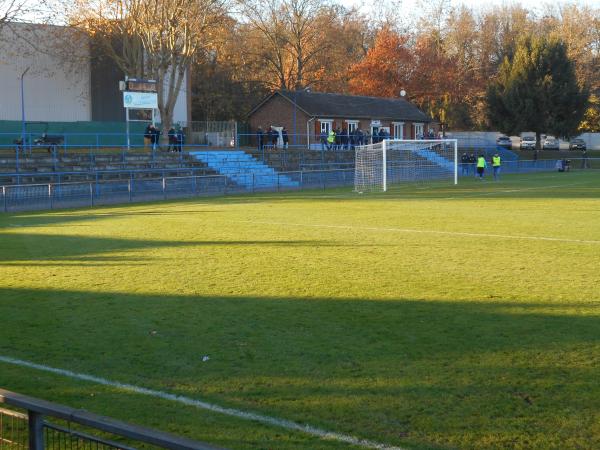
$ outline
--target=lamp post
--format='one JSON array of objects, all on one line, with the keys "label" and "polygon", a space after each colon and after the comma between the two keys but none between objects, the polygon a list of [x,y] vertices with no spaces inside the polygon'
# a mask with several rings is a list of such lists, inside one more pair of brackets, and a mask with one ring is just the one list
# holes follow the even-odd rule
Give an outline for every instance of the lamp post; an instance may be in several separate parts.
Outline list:
[{"label": "lamp post", "polygon": [[293,144],[295,147],[297,143],[296,138],[297,131],[296,124],[296,119],[297,99],[297,86],[294,92],[294,98],[293,119]]},{"label": "lamp post", "polygon": [[[24,89],[24,78],[26,74],[30,69],[28,66],[21,75],[20,79],[21,99],[22,126],[21,135],[21,149],[24,149],[25,143],[26,128],[25,115]],[[19,173],[19,146],[17,146],[16,153],[16,172]]]}]

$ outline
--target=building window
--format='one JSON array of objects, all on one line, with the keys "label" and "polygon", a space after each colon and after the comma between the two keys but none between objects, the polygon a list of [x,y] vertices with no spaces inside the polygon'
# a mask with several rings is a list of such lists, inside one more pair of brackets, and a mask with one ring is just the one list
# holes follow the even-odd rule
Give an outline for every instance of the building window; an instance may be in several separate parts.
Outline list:
[{"label": "building window", "polygon": [[404,122],[393,122],[394,139],[404,139]]},{"label": "building window", "polygon": [[415,132],[415,139],[423,139],[424,137],[424,124],[420,123],[416,123],[414,124]]},{"label": "building window", "polygon": [[332,120],[320,120],[320,130],[321,134],[329,134],[332,128]]},{"label": "building window", "polygon": [[355,132],[358,128],[358,121],[351,121],[349,120],[347,121],[348,125],[348,134],[351,134]]}]

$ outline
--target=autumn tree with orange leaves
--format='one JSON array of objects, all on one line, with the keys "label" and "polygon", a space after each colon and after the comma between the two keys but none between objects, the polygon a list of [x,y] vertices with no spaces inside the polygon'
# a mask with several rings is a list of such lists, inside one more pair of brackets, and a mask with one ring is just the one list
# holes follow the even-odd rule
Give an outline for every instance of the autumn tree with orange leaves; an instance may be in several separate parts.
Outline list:
[{"label": "autumn tree with orange leaves", "polygon": [[354,65],[350,69],[349,89],[353,94],[383,97],[399,97],[401,89],[409,90],[412,86],[412,80],[414,69],[414,59],[412,51],[408,46],[408,36],[401,35],[388,28],[384,28],[377,35],[374,45],[367,53],[364,59]]}]

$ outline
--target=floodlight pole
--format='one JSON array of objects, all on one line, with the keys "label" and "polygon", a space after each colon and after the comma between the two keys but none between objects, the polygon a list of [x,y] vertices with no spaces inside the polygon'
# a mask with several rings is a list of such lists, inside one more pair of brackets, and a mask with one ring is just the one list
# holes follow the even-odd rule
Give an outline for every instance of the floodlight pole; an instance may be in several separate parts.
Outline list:
[{"label": "floodlight pole", "polygon": [[[126,139],[127,151],[130,152],[130,128],[129,119],[130,121],[129,108],[125,107],[126,113]],[[126,74],[125,77],[125,90],[127,90],[127,83],[129,79],[129,78]]]},{"label": "floodlight pole", "polygon": [[[24,90],[24,78],[26,74],[30,69],[30,67],[27,67],[20,77],[21,99],[22,120],[21,143],[21,149],[24,149],[25,143],[26,128],[25,115]],[[19,171],[19,146],[17,146],[16,151],[16,168],[17,174]]]}]

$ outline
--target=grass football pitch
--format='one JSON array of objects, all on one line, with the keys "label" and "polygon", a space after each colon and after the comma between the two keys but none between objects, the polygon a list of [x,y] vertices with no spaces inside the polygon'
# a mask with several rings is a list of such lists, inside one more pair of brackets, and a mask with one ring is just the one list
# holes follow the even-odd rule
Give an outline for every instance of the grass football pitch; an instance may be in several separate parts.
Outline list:
[{"label": "grass football pitch", "polygon": [[[380,448],[425,449],[591,449],[600,446],[600,171],[505,176],[499,183],[464,178],[458,186],[444,184],[397,187],[385,194],[356,194],[347,189],[200,199],[105,208],[0,215],[0,387],[233,449],[331,449],[360,448],[358,439]],[[131,385],[227,408],[232,415],[132,390]],[[325,438],[293,428],[291,422],[332,433]],[[273,420],[250,420],[237,413],[257,413]],[[77,379],[78,373],[98,377],[94,380]]]}]

